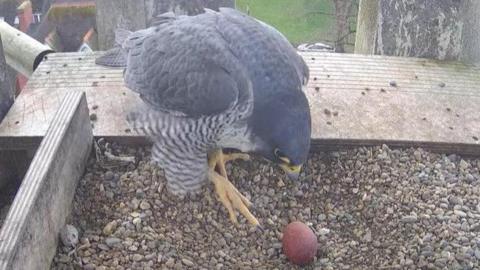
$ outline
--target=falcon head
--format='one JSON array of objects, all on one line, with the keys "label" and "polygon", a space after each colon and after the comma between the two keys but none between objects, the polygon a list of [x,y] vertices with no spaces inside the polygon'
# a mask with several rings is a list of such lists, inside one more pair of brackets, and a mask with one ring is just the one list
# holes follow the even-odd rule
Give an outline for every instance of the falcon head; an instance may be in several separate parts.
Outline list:
[{"label": "falcon head", "polygon": [[254,108],[253,133],[259,140],[256,152],[279,166],[283,169],[290,179],[297,180],[302,167],[302,165],[306,162],[310,148],[311,132],[311,120],[308,102],[303,92],[300,90],[277,95],[268,100],[267,104],[262,104]]}]

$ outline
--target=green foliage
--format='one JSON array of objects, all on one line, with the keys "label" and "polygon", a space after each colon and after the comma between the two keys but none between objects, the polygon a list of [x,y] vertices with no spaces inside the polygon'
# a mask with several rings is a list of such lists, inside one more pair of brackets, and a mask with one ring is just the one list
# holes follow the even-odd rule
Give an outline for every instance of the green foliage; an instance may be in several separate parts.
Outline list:
[{"label": "green foliage", "polygon": [[334,7],[331,0],[236,0],[236,8],[245,12],[249,9],[250,15],[272,25],[281,32],[295,45],[305,42],[309,42],[331,40],[332,27],[334,27]]},{"label": "green foliage", "polygon": [[57,6],[52,6],[49,11],[47,15],[50,20],[60,20],[67,17],[67,18],[71,16],[79,16],[84,18],[87,17],[95,17],[95,11],[96,13],[95,7],[94,5],[90,5],[68,6],[64,6],[61,5]]}]

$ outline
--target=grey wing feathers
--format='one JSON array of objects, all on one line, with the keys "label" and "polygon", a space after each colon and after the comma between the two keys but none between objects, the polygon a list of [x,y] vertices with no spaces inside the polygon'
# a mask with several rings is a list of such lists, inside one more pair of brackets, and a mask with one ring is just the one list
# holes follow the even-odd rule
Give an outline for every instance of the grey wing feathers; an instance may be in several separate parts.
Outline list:
[{"label": "grey wing feathers", "polygon": [[128,63],[125,74],[125,83],[131,89],[139,93],[143,100],[155,108],[162,111],[196,117],[221,113],[236,104],[243,91],[251,91],[248,76],[236,59],[228,49],[218,34],[212,29],[208,30],[199,25],[187,21],[183,22],[169,19],[163,21],[163,25],[136,32],[130,36],[123,46],[129,50],[128,57]]},{"label": "grey wing feathers", "polygon": [[266,36],[273,47],[278,50],[288,55],[289,61],[287,62],[295,64],[294,65],[297,73],[303,85],[307,85],[309,78],[309,71],[308,67],[303,59],[296,51],[284,35],[277,30],[273,27],[257,19],[253,19],[253,18],[234,9],[228,8],[220,8],[220,12],[228,16],[229,19],[237,22],[238,23],[244,23],[246,24],[248,20],[255,20],[258,24],[260,26],[264,28],[262,34]]},{"label": "grey wing feathers", "polygon": [[257,20],[262,26],[266,28],[268,33],[275,39],[279,41],[279,46],[284,47],[281,49],[288,53],[292,63],[294,63],[297,69],[297,73],[301,79],[303,85],[307,85],[309,78],[309,71],[308,67],[303,59],[296,51],[286,47],[290,47],[292,46],[285,36],[273,27],[259,20]]}]

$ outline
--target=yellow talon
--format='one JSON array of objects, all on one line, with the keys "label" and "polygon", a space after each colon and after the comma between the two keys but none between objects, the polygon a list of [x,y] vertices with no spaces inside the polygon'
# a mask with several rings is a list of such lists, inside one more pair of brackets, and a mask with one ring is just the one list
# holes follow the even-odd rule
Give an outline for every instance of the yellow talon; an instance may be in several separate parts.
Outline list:
[{"label": "yellow talon", "polygon": [[[237,209],[252,225],[256,226],[260,225],[258,221],[251,213],[248,209],[252,204],[247,198],[238,191],[232,183],[228,180],[225,167],[226,162],[238,159],[248,160],[249,156],[247,154],[237,153],[225,155],[220,149],[210,154],[209,163],[210,173],[209,171],[210,180],[214,183],[216,192],[218,195],[220,200],[227,209],[229,213],[230,219],[234,224],[238,224],[238,221],[234,209]],[[219,173],[214,169],[218,167]]]}]

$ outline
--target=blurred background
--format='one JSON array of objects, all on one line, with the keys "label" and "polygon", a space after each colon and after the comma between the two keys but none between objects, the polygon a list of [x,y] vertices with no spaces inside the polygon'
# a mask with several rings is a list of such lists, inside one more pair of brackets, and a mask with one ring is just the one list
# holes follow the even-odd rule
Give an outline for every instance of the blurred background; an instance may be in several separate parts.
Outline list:
[{"label": "blurred background", "polygon": [[[291,42],[294,46],[319,42],[331,46],[338,52],[353,52],[358,4],[358,0],[349,1],[345,0],[234,0],[224,2],[234,2],[236,8],[272,25],[281,31]],[[26,11],[24,16],[21,4],[29,1],[17,0],[0,0],[0,19],[25,30],[30,35],[40,41],[45,42],[58,51],[76,51],[81,47],[89,30],[95,28],[95,1],[89,0],[31,0],[31,14]],[[22,16],[32,17],[22,23]],[[155,1],[159,2],[170,2],[168,1]]]},{"label": "blurred background", "polygon": [[272,25],[282,32],[290,41],[293,45],[298,46],[304,43],[309,43],[322,42],[333,46],[337,52],[353,52],[355,38],[356,20],[358,5],[358,0],[298,0],[294,1],[290,0],[236,0],[236,8]]}]

